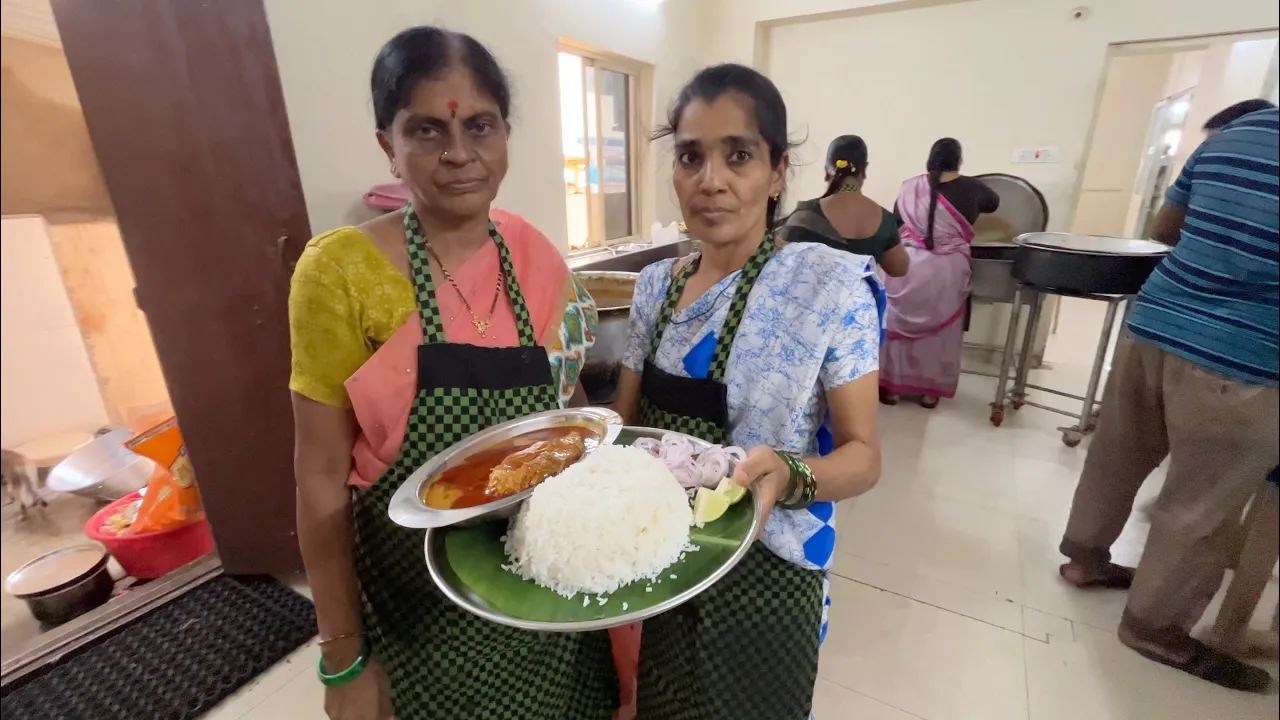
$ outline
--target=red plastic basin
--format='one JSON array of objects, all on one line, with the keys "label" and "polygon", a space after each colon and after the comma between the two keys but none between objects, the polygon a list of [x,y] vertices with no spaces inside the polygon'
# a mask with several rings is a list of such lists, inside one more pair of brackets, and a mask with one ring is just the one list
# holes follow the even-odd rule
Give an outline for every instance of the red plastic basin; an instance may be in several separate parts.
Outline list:
[{"label": "red plastic basin", "polygon": [[109,517],[122,507],[140,499],[141,493],[134,492],[102,508],[89,519],[84,528],[85,535],[103,545],[129,575],[141,579],[156,579],[215,550],[210,526],[203,514],[197,519],[181,527],[139,535],[117,535],[104,533],[100,530]]}]

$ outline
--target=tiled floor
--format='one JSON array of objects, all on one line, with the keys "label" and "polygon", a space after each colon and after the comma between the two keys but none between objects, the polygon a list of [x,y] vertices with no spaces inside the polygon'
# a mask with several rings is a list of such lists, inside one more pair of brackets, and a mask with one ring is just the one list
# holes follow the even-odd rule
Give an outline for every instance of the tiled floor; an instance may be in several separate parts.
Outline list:
[{"label": "tiled floor", "polygon": [[[867,496],[841,504],[838,553],[833,572],[831,629],[823,651],[814,711],[818,720],[1243,720],[1277,717],[1278,696],[1250,696],[1222,690],[1143,659],[1117,643],[1114,631],[1125,599],[1121,593],[1076,591],[1057,579],[1057,546],[1086,448],[1066,449],[1055,429],[1061,419],[1036,409],[1023,409],[997,430],[986,422],[993,381],[965,376],[959,397],[932,412],[907,404],[883,412],[884,478]],[[214,720],[323,720],[321,689],[312,672],[318,651],[309,645],[219,707],[211,716]],[[1134,519],[1117,548],[1119,562],[1136,562],[1146,533],[1141,517]],[[1082,382],[1079,368],[1061,367],[1048,375],[1055,388]],[[1274,582],[1255,621],[1265,626],[1277,597]],[[1143,494],[1155,492],[1159,477],[1155,477]]]}]

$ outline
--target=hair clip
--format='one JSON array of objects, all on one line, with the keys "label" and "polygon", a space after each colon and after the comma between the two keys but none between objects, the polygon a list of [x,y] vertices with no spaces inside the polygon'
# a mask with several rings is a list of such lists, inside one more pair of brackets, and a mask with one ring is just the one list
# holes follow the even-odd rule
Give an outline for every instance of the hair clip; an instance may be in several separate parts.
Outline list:
[{"label": "hair clip", "polygon": [[835,166],[840,169],[844,169],[849,167],[849,161],[842,159],[840,159],[835,162]]}]

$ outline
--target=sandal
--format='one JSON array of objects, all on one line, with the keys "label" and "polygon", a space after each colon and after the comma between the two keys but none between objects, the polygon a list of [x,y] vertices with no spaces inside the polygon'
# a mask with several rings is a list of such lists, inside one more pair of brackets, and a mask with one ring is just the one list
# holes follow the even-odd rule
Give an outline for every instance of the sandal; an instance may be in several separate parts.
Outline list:
[{"label": "sandal", "polygon": [[898,394],[886,390],[882,388],[879,392],[879,403],[889,406],[894,406],[898,404],[900,399]]},{"label": "sandal", "polygon": [[920,398],[919,404],[926,409],[933,409],[937,407],[939,403],[939,398],[934,396],[925,395]]},{"label": "sandal", "polygon": [[1185,661],[1179,662],[1151,653],[1138,650],[1139,653],[1159,663],[1182,671],[1201,679],[1229,689],[1247,692],[1260,693],[1267,691],[1271,685],[1273,680],[1269,673],[1262,669],[1240,661],[1228,654],[1212,648],[1199,641],[1193,640],[1195,646],[1191,656]]},{"label": "sandal", "polygon": [[1064,580],[1080,589],[1104,589],[1127,590],[1131,586],[1135,571],[1134,569],[1112,563],[1108,563],[1100,576],[1081,582],[1074,581],[1069,578],[1066,571],[1070,563],[1059,566],[1060,575]]}]

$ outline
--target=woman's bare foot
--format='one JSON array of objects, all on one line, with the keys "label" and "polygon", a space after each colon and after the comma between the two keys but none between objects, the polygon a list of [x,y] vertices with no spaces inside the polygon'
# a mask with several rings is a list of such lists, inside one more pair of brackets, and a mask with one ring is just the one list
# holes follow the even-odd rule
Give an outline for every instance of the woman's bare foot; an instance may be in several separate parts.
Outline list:
[{"label": "woman's bare foot", "polygon": [[939,403],[939,398],[931,395],[923,395],[920,400],[921,407],[928,409],[933,409],[937,407]]}]

